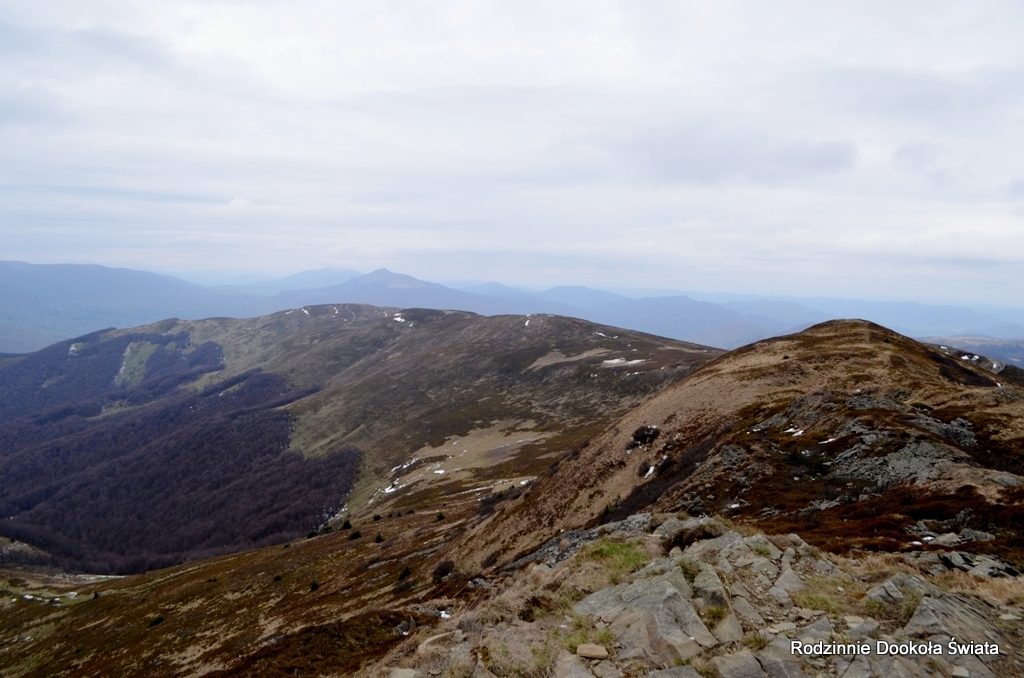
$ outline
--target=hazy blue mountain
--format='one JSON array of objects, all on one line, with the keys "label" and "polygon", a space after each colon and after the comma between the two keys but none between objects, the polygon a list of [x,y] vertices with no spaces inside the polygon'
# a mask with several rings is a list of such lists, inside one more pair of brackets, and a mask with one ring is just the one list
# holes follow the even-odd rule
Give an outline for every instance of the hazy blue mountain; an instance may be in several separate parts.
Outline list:
[{"label": "hazy blue mountain", "polygon": [[482,295],[506,298],[521,299],[528,299],[533,298],[536,293],[531,292],[504,285],[496,282],[485,283],[470,285],[462,287],[457,287],[462,291]]},{"label": "hazy blue mountain", "polygon": [[795,331],[792,323],[755,314],[743,313],[713,303],[697,301],[684,296],[669,297],[652,297],[637,299],[620,299],[603,308],[590,311],[588,318],[607,324],[624,327],[634,327],[642,331],[673,338],[687,337],[686,341],[693,341],[725,348],[732,348],[768,337]]},{"label": "hazy blue mountain", "polygon": [[252,282],[243,287],[247,290],[267,295],[277,294],[284,291],[318,289],[343,283],[349,280],[364,275],[360,272],[352,269],[323,268],[314,270],[307,270],[282,278],[268,281]]},{"label": "hazy blue mountain", "polygon": [[846,299],[824,298],[801,298],[793,301],[835,317],[867,319],[909,336],[928,336],[970,334],[996,336],[1000,338],[1024,338],[1024,327],[1017,325],[1008,325],[1005,320],[962,307],[947,305],[932,305],[913,302],[882,302]]},{"label": "hazy blue mountain", "polygon": [[307,304],[356,303],[407,308],[417,307],[450,310],[463,310],[485,315],[545,313],[575,317],[581,317],[579,310],[573,307],[528,296],[520,298],[516,297],[476,294],[417,279],[411,276],[392,272],[383,268],[340,284],[312,291],[285,292],[273,298],[289,307]]},{"label": "hazy blue mountain", "polygon": [[[33,351],[55,342],[109,327],[129,327],[169,318],[194,319],[217,316],[250,317],[313,304],[357,303],[406,308],[414,307],[469,311],[484,315],[544,313],[572,317],[729,349],[776,335],[794,332],[831,318],[862,318],[915,337],[946,337],[962,335],[1003,340],[1024,340],[1024,310],[988,309],[983,312],[962,307],[828,298],[760,298],[729,294],[700,296],[651,294],[642,298],[579,286],[561,286],[537,292],[494,283],[471,284],[461,290],[380,268],[364,276],[353,270],[328,268],[301,272],[281,279],[236,286],[204,286],[156,273],[89,265],[34,265],[21,262],[0,262],[0,353]],[[1005,360],[1017,350],[1007,346]]]},{"label": "hazy blue mountain", "polygon": [[0,262],[0,352],[20,352],[34,350],[60,339],[77,336],[106,327],[139,325],[170,317],[194,318],[227,315],[254,315],[263,311],[263,304],[241,294],[193,284],[171,276],[148,272],[91,265],[34,265],[21,262]]},{"label": "hazy blue mountain", "polygon": [[627,300],[627,297],[610,292],[579,286],[561,286],[535,293],[537,297],[555,302],[574,306],[587,310],[601,310]]},{"label": "hazy blue mountain", "polygon": [[775,321],[785,323],[791,326],[808,326],[836,318],[837,316],[795,302],[765,299],[759,299],[748,301],[729,301],[720,304],[724,307],[741,313],[765,317]]}]

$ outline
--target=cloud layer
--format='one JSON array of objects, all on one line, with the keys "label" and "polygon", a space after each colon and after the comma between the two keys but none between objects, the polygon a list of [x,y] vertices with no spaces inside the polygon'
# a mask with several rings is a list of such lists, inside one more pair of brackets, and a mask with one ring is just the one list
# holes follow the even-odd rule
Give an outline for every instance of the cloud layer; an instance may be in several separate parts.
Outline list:
[{"label": "cloud layer", "polygon": [[157,3],[59,1],[43,3],[0,2],[0,258],[38,262],[79,261],[162,269],[212,277],[261,271],[280,274],[329,265],[367,270],[380,265],[435,279],[495,279],[527,285],[580,284],[1021,304],[1024,275],[1024,9],[1017,3],[606,2],[288,3],[270,0]]}]

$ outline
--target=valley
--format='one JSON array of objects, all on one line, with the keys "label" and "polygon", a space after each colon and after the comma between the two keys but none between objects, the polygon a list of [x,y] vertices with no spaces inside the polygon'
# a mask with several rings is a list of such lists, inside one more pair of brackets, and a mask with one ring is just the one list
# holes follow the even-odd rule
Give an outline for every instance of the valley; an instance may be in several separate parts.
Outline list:
[{"label": "valley", "polygon": [[[6,675],[417,676],[844,676],[1015,676],[1022,668],[1024,465],[1024,372],[955,348],[922,344],[865,321],[833,321],[726,353],[556,316],[480,318],[471,314],[328,305],[249,320],[170,321],[143,334],[189,335],[189,346],[218,345],[224,360],[174,387],[208,399],[262,373],[283,380],[275,411],[287,414],[291,429],[287,451],[308,462],[347,448],[362,453],[347,504],[302,537],[121,578],[7,567],[0,575],[0,663]],[[795,658],[787,649],[791,640],[924,642],[952,635],[977,643],[999,643],[1000,654],[917,661],[877,654]],[[123,392],[94,396],[137,408]],[[113,332],[99,342],[141,335]]]}]

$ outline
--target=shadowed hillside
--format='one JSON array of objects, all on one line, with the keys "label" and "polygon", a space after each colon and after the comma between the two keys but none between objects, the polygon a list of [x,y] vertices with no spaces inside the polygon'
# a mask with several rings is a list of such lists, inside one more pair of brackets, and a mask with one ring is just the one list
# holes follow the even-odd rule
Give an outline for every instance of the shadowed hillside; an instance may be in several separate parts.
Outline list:
[{"label": "shadowed hillside", "polygon": [[[386,498],[412,508],[439,497],[487,486],[499,477],[535,475],[550,464],[550,456],[578,442],[718,351],[564,318],[507,316],[486,318],[467,313],[333,305],[298,309],[252,319],[168,320],[144,328],[98,332],[0,363],[0,438],[3,442],[0,475],[1,534],[49,551],[60,565],[98,572],[133,572],[218,553],[274,543],[328,527],[343,518],[346,502],[359,511]],[[474,449],[454,462],[440,448],[454,436],[473,438]],[[406,471],[400,483],[394,467]]]}]

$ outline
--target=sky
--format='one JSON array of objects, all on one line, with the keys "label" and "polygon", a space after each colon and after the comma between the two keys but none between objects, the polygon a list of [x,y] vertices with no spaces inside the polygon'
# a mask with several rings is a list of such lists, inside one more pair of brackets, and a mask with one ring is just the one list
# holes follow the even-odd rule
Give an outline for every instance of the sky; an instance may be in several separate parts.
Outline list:
[{"label": "sky", "polygon": [[1024,306],[1024,3],[1008,2],[585,1],[435,2],[292,2],[228,0],[144,2],[0,0],[0,259],[47,263],[90,263],[165,271],[210,281],[255,274],[278,276],[328,266],[368,271],[382,266],[426,279],[491,280],[537,288],[562,284],[806,296],[830,296]]}]

